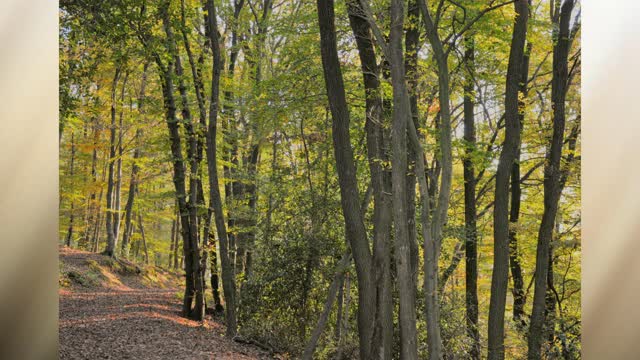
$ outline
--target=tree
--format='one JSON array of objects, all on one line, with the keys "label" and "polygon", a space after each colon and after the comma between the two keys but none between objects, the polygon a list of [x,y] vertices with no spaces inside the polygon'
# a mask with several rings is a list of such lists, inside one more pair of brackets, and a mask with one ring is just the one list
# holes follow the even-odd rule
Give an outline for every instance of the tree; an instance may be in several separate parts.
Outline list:
[{"label": "tree", "polygon": [[553,51],[552,105],[553,113],[553,131],[549,149],[545,156],[544,177],[544,211],[539,230],[536,256],[535,289],[528,343],[529,347],[528,354],[528,359],[537,359],[541,357],[542,334],[545,314],[545,298],[547,291],[547,274],[549,269],[550,255],[549,249],[558,210],[558,204],[562,190],[561,185],[561,171],[560,164],[564,140],[565,122],[565,104],[568,80],[568,68],[567,61],[571,43],[569,28],[574,4],[574,0],[564,0],[560,9],[560,13],[553,16],[554,23],[557,27],[557,31]]},{"label": "tree", "polygon": [[349,132],[349,112],[345,96],[344,86],[338,58],[335,32],[333,0],[318,0],[317,3],[320,32],[320,43],[324,77],[332,118],[332,137],[340,188],[342,211],[344,217],[346,236],[353,254],[359,287],[358,304],[358,326],[360,358],[370,358],[374,325],[375,303],[373,294],[375,287],[372,276],[372,257],[369,247],[365,228],[360,213],[360,208],[354,161]]},{"label": "tree", "polygon": [[527,0],[519,0],[514,3],[516,14],[516,18],[514,23],[507,75],[505,97],[505,136],[496,175],[495,196],[493,217],[494,235],[494,262],[492,275],[488,333],[488,359],[504,359],[504,318],[509,266],[508,213],[509,183],[510,172],[517,154],[520,135],[520,123],[518,103],[519,82],[521,78],[528,19],[529,6]]}]

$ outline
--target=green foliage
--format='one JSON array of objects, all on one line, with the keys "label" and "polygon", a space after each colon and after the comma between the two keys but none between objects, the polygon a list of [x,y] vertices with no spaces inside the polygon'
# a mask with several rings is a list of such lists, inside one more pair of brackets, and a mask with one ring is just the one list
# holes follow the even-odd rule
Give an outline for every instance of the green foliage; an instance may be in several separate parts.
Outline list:
[{"label": "green foliage", "polygon": [[[236,259],[242,246],[251,251],[253,266],[249,274],[237,263],[240,333],[296,357],[302,350],[321,313],[336,265],[347,247],[331,134],[331,117],[325,97],[315,2],[297,1],[277,3],[261,25],[262,2],[246,2],[234,20],[234,2],[217,2],[224,69],[221,80],[217,148],[220,184],[228,233],[234,237],[231,256]],[[185,74],[173,78],[182,154],[186,159],[190,125],[201,136],[195,81],[181,30],[185,33],[202,83],[208,116],[213,63],[204,27],[204,15],[200,1],[185,0],[185,27],[182,23],[181,2],[173,1],[168,11],[177,46],[175,54],[169,53],[158,1],[126,0],[93,4],[65,1],[60,12],[60,243],[67,235],[73,214],[73,247],[101,252],[106,243],[105,212],[108,164],[120,160],[121,242],[125,228],[125,211],[133,165],[139,166],[128,259],[87,263],[90,273],[60,270],[60,285],[93,286],[105,280],[102,269],[124,276],[141,274],[146,285],[165,286],[169,274],[143,265],[146,251],[139,225],[144,228],[149,264],[173,270],[174,251],[182,258],[182,237],[178,236],[178,250],[173,249],[172,229],[177,217],[172,158],[162,91],[162,68],[179,57]],[[441,272],[451,264],[457,244],[464,239],[464,185],[462,163],[469,149],[477,180],[480,334],[485,339],[493,258],[493,204],[496,166],[504,137],[502,121],[505,81],[514,13],[511,5],[486,13],[459,39],[453,34],[488,6],[483,1],[441,2],[440,29],[442,39],[456,39],[449,56],[453,129],[454,164],[452,191],[439,266]],[[527,40],[531,45],[528,93],[523,97],[524,113],[521,153],[522,201],[519,222],[511,227],[518,232],[519,258],[527,286],[533,275],[538,231],[543,210],[543,163],[552,127],[551,105],[552,35],[547,1],[534,1]],[[562,307],[556,307],[556,336],[548,352],[579,354],[581,328],[580,299],[580,136],[574,151],[562,150],[569,177],[560,204],[559,226],[554,239],[554,282]],[[350,132],[361,199],[370,183],[365,126],[365,99],[359,58],[344,2],[336,2],[336,23],[339,55],[350,113]],[[419,136],[425,151],[431,188],[437,192],[439,137],[437,126],[439,106],[436,65],[422,28],[411,18],[406,29],[417,26],[421,33],[417,72]],[[449,279],[441,298],[442,335],[452,358],[465,358],[471,344],[465,332],[464,257]],[[357,284],[351,268],[350,308],[345,309],[350,330],[339,345],[334,335],[338,317],[334,308],[314,358],[329,359],[339,352],[344,356],[358,353],[356,328]],[[462,118],[463,84],[469,73],[463,58],[465,37],[473,37],[475,43],[474,86],[476,145],[464,141]],[[575,41],[570,56],[578,68],[567,97],[567,136],[580,122],[579,42]],[[118,83],[116,101],[116,129],[122,132],[122,157],[109,158],[113,78],[118,67],[129,76],[121,101],[122,82]],[[209,210],[208,174],[205,155],[194,178],[187,174],[187,188],[193,179],[201,182],[203,198],[197,205],[201,233]],[[508,358],[521,358],[526,351],[526,334],[508,320],[507,332]],[[423,290],[418,286],[418,331],[420,356],[427,356]],[[392,90],[390,80],[381,75],[381,93],[385,106],[384,129],[390,126]],[[388,0],[370,2],[382,31],[388,32]],[[184,82],[193,123],[185,121],[179,90],[180,79]],[[373,204],[365,214],[365,227],[373,233]],[[231,74],[231,52],[239,52]],[[506,316],[510,320],[512,298],[508,298]],[[145,65],[145,98],[140,99]],[[71,134],[75,151],[71,175]],[[531,312],[531,289],[524,312]],[[420,231],[419,206],[414,220]],[[258,159],[254,169],[251,161],[255,149]],[[428,2],[436,12],[439,1]],[[377,49],[377,62],[383,63],[381,52]],[[391,163],[379,160],[389,172]],[[141,150],[140,158],[134,159],[134,150]],[[207,304],[214,303],[209,288]],[[231,46],[234,31],[237,43]]]}]

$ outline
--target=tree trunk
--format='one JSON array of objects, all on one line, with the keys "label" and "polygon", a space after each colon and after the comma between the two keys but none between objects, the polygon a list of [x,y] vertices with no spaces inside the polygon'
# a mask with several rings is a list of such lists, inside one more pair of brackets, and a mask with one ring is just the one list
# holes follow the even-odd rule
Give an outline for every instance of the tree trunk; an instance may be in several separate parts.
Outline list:
[{"label": "tree trunk", "polygon": [[142,240],[143,247],[144,253],[144,258],[145,264],[149,265],[149,260],[148,249],[143,224],[142,217],[139,211],[138,213],[138,225]]},{"label": "tree trunk", "polygon": [[374,202],[373,219],[373,230],[374,266],[376,270],[377,312],[376,324],[372,346],[372,357],[380,359],[391,359],[392,354],[393,328],[393,310],[390,262],[391,258],[389,245],[390,241],[392,216],[391,211],[390,187],[391,180],[389,174],[381,164],[389,160],[386,150],[385,131],[383,124],[382,102],[378,77],[380,73],[376,60],[375,52],[368,22],[360,16],[362,12],[361,7],[356,0],[348,1],[349,21],[357,43],[361,65],[366,98],[365,102],[367,147],[368,156]]},{"label": "tree trunk", "polygon": [[110,146],[108,162],[108,176],[105,214],[106,218],[107,246],[104,253],[108,256],[114,257],[116,242],[113,223],[114,217],[113,201],[114,197],[114,171],[116,152],[116,92],[117,84],[119,80],[121,71],[121,67],[117,66],[112,84],[111,93],[111,114],[110,137]]},{"label": "tree trunk", "polygon": [[174,242],[175,242],[174,249],[174,254],[173,258],[174,260],[173,269],[177,269],[181,268],[181,262],[182,256],[180,256],[181,252],[179,250],[179,239],[181,231],[180,227],[180,220],[179,211],[176,215],[176,230]]},{"label": "tree trunk", "polygon": [[[133,160],[129,189],[127,202],[125,206],[125,230],[123,235],[122,248],[122,253],[125,258],[128,258],[129,254],[129,245],[131,236],[133,232],[132,219],[132,213],[136,191],[137,193],[138,181],[137,177],[139,170],[138,160],[141,156],[142,140],[143,131],[141,127],[136,130],[134,141],[136,147],[134,151]],[[145,117],[145,112],[144,105],[147,75],[147,72],[149,64],[145,63],[142,76],[140,93],[138,99],[138,110],[144,119]]]},{"label": "tree trunk", "polygon": [[350,253],[346,253],[342,258],[338,264],[333,280],[329,287],[327,298],[317,324],[313,331],[310,339],[306,346],[301,359],[307,360],[311,360],[319,339],[326,325],[339,288],[343,283],[343,281],[345,270],[351,262],[351,257]]},{"label": "tree trunk", "polygon": [[206,0],[208,30],[213,54],[213,74],[211,86],[211,97],[209,113],[209,120],[207,138],[207,159],[209,174],[210,198],[210,206],[214,216],[219,240],[222,274],[223,289],[226,306],[226,335],[231,338],[237,333],[237,326],[235,302],[236,293],[234,269],[229,254],[229,246],[219,187],[217,167],[216,148],[217,119],[219,96],[219,87],[221,67],[220,45],[219,41],[215,6],[213,0]]},{"label": "tree trunk", "polygon": [[332,116],[332,137],[340,190],[342,211],[345,222],[345,233],[353,254],[357,274],[359,291],[358,308],[358,324],[360,359],[371,359],[371,345],[375,324],[375,286],[372,274],[372,255],[370,251],[365,228],[361,216],[355,166],[349,131],[349,116],[340,64],[338,59],[334,18],[334,8],[333,0],[318,0],[317,4],[320,33],[321,54],[325,83]]},{"label": "tree trunk", "polygon": [[190,251],[191,263],[191,271],[194,277],[193,281],[195,304],[191,317],[197,320],[202,320],[205,314],[204,293],[204,274],[201,268],[201,263],[199,245],[200,247],[198,219],[198,181],[199,165],[197,152],[198,150],[198,137],[195,130],[196,124],[195,125],[190,112],[186,86],[184,79],[184,71],[181,62],[180,55],[176,52],[175,57],[176,73],[182,109],[181,114],[188,137],[187,144],[187,150],[190,174],[189,177],[189,191],[187,204],[191,237]]},{"label": "tree trunk", "polygon": [[91,167],[91,184],[92,188],[90,192],[88,209],[87,226],[83,238],[83,242],[88,250],[92,250],[91,243],[91,236],[93,232],[91,225],[94,221],[94,215],[96,224],[97,222],[97,210],[95,186],[97,179],[97,168],[98,154],[97,147],[99,139],[99,134],[98,117],[94,117],[93,134],[93,143]]},{"label": "tree trunk", "polygon": [[125,76],[123,80],[120,99],[121,107],[119,115],[118,138],[118,156],[116,164],[116,170],[117,178],[115,181],[114,206],[113,221],[114,231],[113,229],[114,237],[114,252],[116,250],[120,232],[121,212],[121,196],[122,174],[123,143],[123,114],[124,108],[125,90],[128,78],[128,72],[125,72]]},{"label": "tree trunk", "polygon": [[474,39],[471,35],[465,39],[465,50],[464,59],[467,71],[464,84],[464,129],[465,151],[463,162],[464,195],[465,241],[465,275],[466,331],[472,342],[470,353],[470,358],[474,360],[480,359],[480,336],[478,328],[478,292],[477,288],[478,272],[477,227],[476,182],[475,168],[472,158],[476,148],[476,134],[474,113],[475,101],[475,89],[474,85],[475,69],[475,61],[474,56],[475,48]]},{"label": "tree trunk", "polygon": [[545,321],[545,295],[547,291],[547,282],[550,254],[550,246],[561,193],[561,171],[560,166],[565,126],[565,102],[567,89],[568,67],[567,62],[570,42],[569,35],[569,25],[574,4],[574,0],[565,0],[562,4],[559,16],[554,22],[557,26],[553,55],[552,101],[553,117],[553,133],[549,150],[546,155],[544,182],[544,211],[539,231],[536,257],[535,288],[529,336],[528,341],[529,347],[528,356],[530,360],[541,358],[541,347],[543,339],[543,328]]},{"label": "tree trunk", "polygon": [[176,219],[172,220],[172,224],[170,236],[170,244],[169,253],[168,266],[169,270],[173,265],[174,253],[175,246],[176,228]]},{"label": "tree trunk", "polygon": [[508,235],[509,227],[509,186],[510,172],[516,157],[520,140],[520,122],[518,105],[519,83],[522,77],[522,69],[529,9],[527,0],[517,0],[515,4],[516,16],[513,33],[506,81],[505,104],[505,138],[499,160],[495,183],[494,224],[494,262],[492,275],[490,304],[488,328],[488,360],[504,359],[504,321],[509,269],[509,239]]},{"label": "tree trunk", "polygon": [[392,144],[392,167],[393,211],[395,255],[399,296],[400,351],[401,359],[417,359],[417,333],[416,326],[415,283],[413,282],[411,244],[407,212],[407,186],[406,175],[408,170],[407,157],[407,131],[409,122],[413,122],[411,114],[411,109],[405,79],[405,66],[402,49],[402,40],[404,20],[403,1],[393,0],[391,4],[391,28],[389,38],[389,48],[392,84],[393,90],[393,109],[391,134]]},{"label": "tree trunk", "polygon": [[424,23],[427,37],[432,47],[438,70],[438,80],[440,111],[439,135],[440,135],[439,143],[441,171],[440,191],[431,222],[431,238],[429,242],[425,237],[425,278],[426,314],[429,351],[433,359],[443,359],[442,341],[440,333],[440,321],[438,291],[438,262],[442,239],[442,230],[446,222],[451,188],[452,166],[451,121],[449,77],[447,58],[435,24],[432,19],[427,5],[426,0],[418,0],[419,5]]},{"label": "tree trunk", "polygon": [[[509,219],[509,259],[513,283],[513,320],[522,327],[525,327],[524,314],[525,297],[523,274],[520,259],[517,240],[517,224],[519,220],[521,197],[520,163],[521,143],[518,143],[516,157],[511,170],[511,200]],[[528,43],[523,59],[522,72],[522,76],[520,82],[520,92],[524,98],[527,93],[528,72],[529,64],[529,57],[531,50],[531,43]],[[518,105],[520,109],[519,119],[520,125],[520,132],[522,135],[524,124],[524,113],[525,101],[521,99]]]},{"label": "tree trunk", "polygon": [[134,151],[133,162],[127,202],[125,206],[125,228],[123,236],[122,247],[121,252],[124,258],[128,258],[129,254],[129,245],[131,236],[133,232],[132,219],[132,213],[135,197],[137,190],[137,186],[139,167],[137,163],[138,160],[141,156],[141,140],[143,131],[140,127],[136,132],[135,136],[136,148]]},{"label": "tree trunk", "polygon": [[224,309],[221,303],[218,264],[217,265],[218,259],[217,255],[216,240],[214,234],[209,234],[209,245],[211,249],[210,252],[210,280],[212,292],[214,303],[214,311],[219,314],[223,313]]},{"label": "tree trunk", "polygon": [[[170,24],[168,10],[169,2],[163,2],[160,11],[164,29],[167,35],[167,49],[169,53],[169,60],[165,66],[160,56],[156,54],[156,62],[160,70],[163,98],[173,163],[173,179],[182,226],[181,228],[186,275],[185,290],[182,313],[186,317],[192,317],[192,306],[196,290],[195,277],[198,272],[193,272],[194,265],[192,255],[192,245],[197,243],[197,234],[192,234],[189,205],[187,203],[186,180],[186,169],[182,152],[182,148],[176,109],[173,80],[174,76],[174,56],[176,51]],[[196,314],[201,313],[196,310]]]},{"label": "tree trunk", "polygon": [[[69,248],[72,244],[74,228],[74,217],[75,213],[74,209],[73,186],[72,187],[70,192],[72,196],[70,206],[69,225],[65,243]],[[75,145],[74,136],[74,132],[72,128],[71,133],[71,152],[70,167],[69,176],[73,184],[74,180],[73,181],[74,173],[74,165],[76,149]]]}]

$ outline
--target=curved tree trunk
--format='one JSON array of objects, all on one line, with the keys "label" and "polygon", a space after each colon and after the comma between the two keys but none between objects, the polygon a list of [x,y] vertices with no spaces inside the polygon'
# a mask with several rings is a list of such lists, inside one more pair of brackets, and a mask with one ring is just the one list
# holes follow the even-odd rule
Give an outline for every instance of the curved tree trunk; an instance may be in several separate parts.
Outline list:
[{"label": "curved tree trunk", "polygon": [[506,82],[505,105],[505,138],[499,160],[496,176],[494,212],[493,224],[494,228],[494,262],[492,275],[490,304],[488,328],[488,360],[504,359],[504,321],[509,269],[509,240],[508,236],[509,216],[509,186],[510,172],[516,157],[520,140],[520,124],[518,104],[519,82],[522,77],[522,68],[529,10],[527,0],[517,0],[515,4],[516,16],[513,33]]},{"label": "curved tree trunk", "polygon": [[345,94],[344,86],[338,58],[334,18],[334,4],[332,0],[317,0],[321,53],[325,83],[332,116],[332,130],[333,144],[341,196],[342,210],[345,222],[345,232],[352,251],[356,268],[359,290],[358,305],[358,326],[360,357],[364,359],[371,359],[371,345],[375,324],[375,285],[372,273],[372,255],[370,251],[365,228],[360,213],[360,208],[355,166],[349,132],[349,123],[350,119]]},{"label": "curved tree trunk", "polygon": [[545,297],[547,290],[547,280],[550,260],[550,246],[561,193],[561,173],[560,164],[562,149],[564,141],[565,119],[565,101],[567,89],[568,68],[567,61],[570,48],[569,26],[574,5],[574,0],[565,0],[562,4],[558,19],[553,21],[558,25],[553,53],[552,100],[553,116],[553,132],[550,149],[546,154],[544,184],[544,211],[539,231],[536,257],[535,288],[531,321],[528,341],[529,347],[528,356],[530,360],[541,358],[541,347],[543,339],[543,329],[545,321]]}]

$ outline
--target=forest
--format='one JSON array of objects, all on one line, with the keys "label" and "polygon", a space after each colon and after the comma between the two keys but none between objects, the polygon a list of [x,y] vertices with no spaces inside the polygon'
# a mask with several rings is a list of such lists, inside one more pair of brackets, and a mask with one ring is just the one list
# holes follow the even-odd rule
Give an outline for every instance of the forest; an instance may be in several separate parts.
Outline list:
[{"label": "forest", "polygon": [[[214,324],[224,342],[250,344],[280,359],[581,359],[580,68],[581,3],[576,0],[133,0],[60,0],[59,9],[59,243],[61,254],[84,254],[89,269],[104,262],[146,274],[167,274],[176,280],[165,304],[190,324]],[[189,341],[210,341],[180,328],[145,346],[149,349],[180,342],[180,355],[149,354],[148,358],[259,358],[246,355],[198,355]],[[88,301],[61,286],[61,316]],[[61,332],[60,343],[81,343],[91,330],[70,328]],[[65,358],[96,358],[65,347]],[[66,271],[66,277],[86,285],[89,277]],[[152,299],[157,290],[141,290],[140,299]],[[100,346],[113,352],[104,337]],[[123,352],[142,344],[132,341]]]}]

